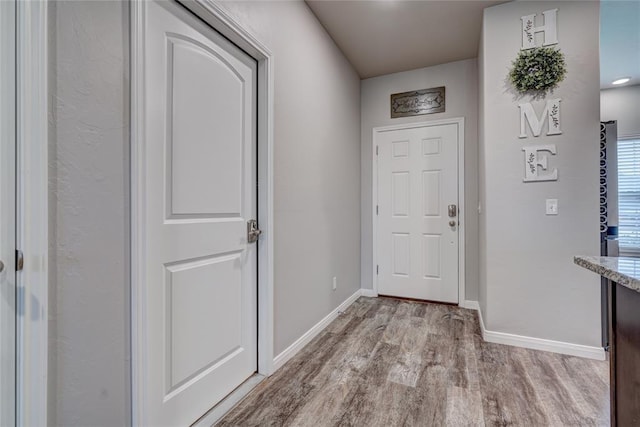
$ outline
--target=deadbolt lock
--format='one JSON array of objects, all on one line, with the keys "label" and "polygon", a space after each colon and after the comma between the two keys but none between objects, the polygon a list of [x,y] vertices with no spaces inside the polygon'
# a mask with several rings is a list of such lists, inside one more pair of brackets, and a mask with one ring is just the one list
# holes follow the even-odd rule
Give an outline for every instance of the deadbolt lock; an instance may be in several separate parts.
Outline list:
[{"label": "deadbolt lock", "polygon": [[451,205],[448,205],[448,216],[451,218],[453,218],[457,216],[457,205],[453,204],[449,204]]}]

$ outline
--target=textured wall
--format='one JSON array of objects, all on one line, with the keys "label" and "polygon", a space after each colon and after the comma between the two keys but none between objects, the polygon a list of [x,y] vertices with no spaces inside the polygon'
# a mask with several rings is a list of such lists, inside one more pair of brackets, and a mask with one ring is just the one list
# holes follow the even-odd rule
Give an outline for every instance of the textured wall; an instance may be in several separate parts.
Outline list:
[{"label": "textured wall", "polygon": [[[478,238],[477,189],[478,175],[477,166],[478,86],[477,63],[475,59],[461,61],[362,80],[361,91],[362,125],[361,132],[361,205],[362,241],[361,246],[362,256],[361,267],[362,287],[371,289],[373,284],[372,270],[372,219],[372,132],[374,127],[458,117],[465,117],[465,228],[466,250],[466,295],[463,299],[478,300]],[[439,86],[446,86],[446,111],[442,113],[393,119],[390,118],[390,94]]]},{"label": "textured wall", "polygon": [[[599,146],[599,4],[587,1],[556,2],[518,1],[485,9],[481,53],[481,114],[480,191],[482,208],[480,240],[481,262],[481,303],[485,325],[489,330],[592,346],[600,346],[600,290],[598,277],[574,265],[572,259],[575,254],[599,254]],[[518,138],[520,122],[518,103],[531,101],[517,98],[506,81],[506,75],[521,46],[521,16],[542,12],[558,7],[558,46],[566,55],[568,74],[553,95],[561,98],[562,135]],[[524,160],[522,146],[557,144],[557,155],[549,158],[549,167],[559,169],[559,181],[524,183]],[[558,198],[559,216],[545,216],[545,198]],[[533,102],[539,112],[542,103]]]},{"label": "textured wall", "polygon": [[93,1],[89,2],[50,2],[50,179],[50,303],[49,424],[62,426],[125,425],[129,423],[129,367],[128,196],[129,192],[128,81],[128,3],[116,1]]}]

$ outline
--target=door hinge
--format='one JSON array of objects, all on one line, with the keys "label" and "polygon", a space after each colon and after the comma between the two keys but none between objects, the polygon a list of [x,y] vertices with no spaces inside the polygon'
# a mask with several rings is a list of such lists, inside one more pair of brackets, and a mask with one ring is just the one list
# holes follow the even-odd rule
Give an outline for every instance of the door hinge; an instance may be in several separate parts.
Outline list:
[{"label": "door hinge", "polygon": [[24,260],[22,251],[16,249],[15,253],[16,257],[15,262],[15,271],[19,271],[23,270],[24,264]]},{"label": "door hinge", "polygon": [[378,276],[379,272],[379,265],[376,265],[376,273]]},{"label": "door hinge", "polygon": [[376,215],[379,215],[379,205],[376,205]]},{"label": "door hinge", "polygon": [[380,154],[379,153],[379,148],[380,147],[376,146],[376,155]]}]

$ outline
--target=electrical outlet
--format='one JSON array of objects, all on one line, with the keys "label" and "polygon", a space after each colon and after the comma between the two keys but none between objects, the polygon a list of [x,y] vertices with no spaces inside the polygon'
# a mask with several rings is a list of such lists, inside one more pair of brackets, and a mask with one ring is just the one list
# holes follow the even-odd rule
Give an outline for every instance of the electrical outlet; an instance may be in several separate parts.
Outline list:
[{"label": "electrical outlet", "polygon": [[546,199],[546,215],[558,215],[558,199]]},{"label": "electrical outlet", "polygon": [[333,277],[332,288],[334,290],[338,289],[337,288],[337,278],[335,277]]}]

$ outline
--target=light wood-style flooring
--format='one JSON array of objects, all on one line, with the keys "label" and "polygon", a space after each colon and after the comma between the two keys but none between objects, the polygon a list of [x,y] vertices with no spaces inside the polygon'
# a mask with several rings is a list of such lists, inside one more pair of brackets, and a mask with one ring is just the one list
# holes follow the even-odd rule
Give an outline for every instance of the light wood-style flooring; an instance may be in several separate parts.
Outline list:
[{"label": "light wood-style flooring", "polygon": [[489,343],[482,341],[476,312],[452,306],[381,298],[360,298],[273,376],[265,380],[219,422],[220,426],[505,426],[609,426],[608,363]]}]

